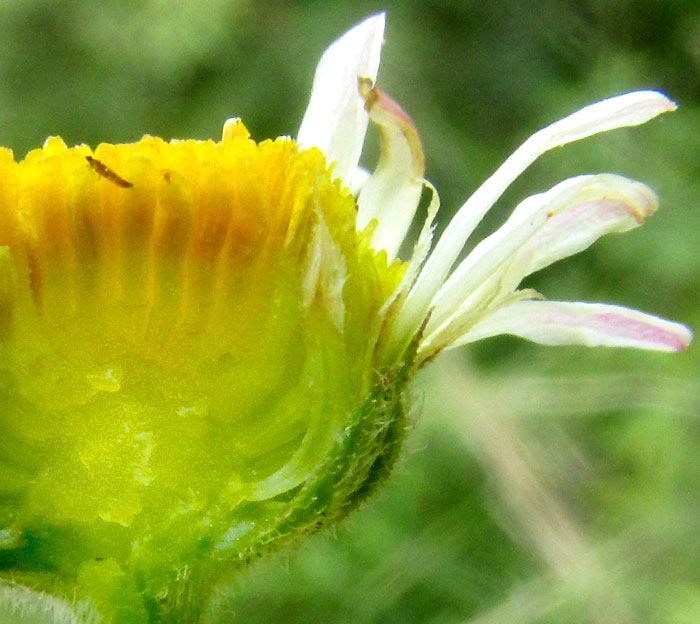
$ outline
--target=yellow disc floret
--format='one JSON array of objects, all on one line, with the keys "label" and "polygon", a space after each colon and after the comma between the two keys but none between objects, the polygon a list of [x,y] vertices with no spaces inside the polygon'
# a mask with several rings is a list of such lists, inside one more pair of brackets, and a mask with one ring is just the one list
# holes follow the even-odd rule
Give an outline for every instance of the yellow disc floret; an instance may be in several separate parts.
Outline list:
[{"label": "yellow disc floret", "polygon": [[[298,530],[307,530],[334,506],[312,489],[326,477],[318,469],[324,464],[347,500],[374,478],[379,446],[370,460],[361,461],[363,438],[387,433],[373,424],[361,435],[353,430],[371,402],[379,415],[397,400],[388,398],[373,361],[384,308],[403,270],[370,251],[367,236],[355,232],[355,199],[333,179],[319,150],[302,150],[289,138],[255,144],[240,122],[227,125],[222,142],[166,142],[149,136],[134,144],[68,148],[56,137],[17,164],[9,151],[0,152],[0,546],[15,573],[37,574],[51,568],[85,586],[98,582],[107,589],[87,591],[98,607],[103,594],[143,595],[147,606],[110,613],[115,622],[140,622],[152,599],[151,612],[177,609],[171,587],[204,561],[252,557],[267,544]],[[360,472],[338,459],[337,446],[350,435]],[[341,516],[342,500],[332,512]]]}]

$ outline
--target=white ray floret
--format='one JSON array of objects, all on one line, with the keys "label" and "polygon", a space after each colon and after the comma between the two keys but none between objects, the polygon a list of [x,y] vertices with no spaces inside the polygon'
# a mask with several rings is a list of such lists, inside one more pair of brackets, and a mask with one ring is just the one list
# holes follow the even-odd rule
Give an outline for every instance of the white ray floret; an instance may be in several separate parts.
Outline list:
[{"label": "white ray floret", "polygon": [[447,227],[427,261],[409,295],[396,326],[397,333],[416,329],[430,309],[433,298],[442,285],[467,240],[486,213],[515,179],[542,154],[551,149],[598,133],[621,127],[641,124],[662,113],[674,110],[677,106],[663,94],[652,91],[639,91],[615,97],[590,105],[571,115],[539,131],[526,140],[462,206]]},{"label": "white ray floret", "polygon": [[371,119],[380,129],[380,159],[374,172],[363,186],[358,198],[357,228],[362,229],[373,223],[373,245],[377,251],[385,250],[389,263],[395,259],[410,227],[420,200],[424,184],[423,178],[425,167],[423,151],[417,131],[412,121],[394,100],[378,89],[367,79],[359,79],[360,91]]},{"label": "white ray floret", "polygon": [[323,151],[330,163],[334,163],[334,174],[350,185],[361,154],[369,119],[358,90],[358,77],[366,77],[374,82],[378,73],[385,21],[384,13],[371,16],[357,25],[330,46],[323,55],[316,69],[310,101],[300,127],[297,139],[303,148],[317,147]]},{"label": "white ray floret", "polygon": [[[547,192],[529,197],[518,206],[506,223],[493,234],[479,243],[443,284],[433,299],[428,332],[444,323],[485,281],[499,278],[499,289],[511,293],[524,277],[557,260],[583,250],[603,234],[625,231],[642,224],[644,217],[653,213],[657,204],[656,195],[645,185],[620,176],[603,174],[581,176],[563,181]],[[511,267],[510,279],[505,282],[502,267]]]},{"label": "white ray floret", "polygon": [[[641,224],[657,208],[656,194],[643,184],[612,174],[587,175],[565,180],[548,191],[523,200],[503,226],[481,242],[452,272],[452,268],[476,226],[511,183],[543,153],[562,145],[617,128],[640,125],[677,107],[665,94],[648,90],[632,92],[594,103],[531,135],[456,212],[431,254],[432,219],[439,204],[438,196],[424,178],[424,155],[416,128],[398,104],[374,86],[384,25],[383,13],[364,21],[334,43],[324,55],[317,71],[312,96],[298,137],[304,147],[320,147],[335,166],[335,174],[358,193],[357,229],[372,228],[372,247],[385,252],[390,262],[396,257],[410,227],[424,187],[432,189],[434,198],[401,285],[385,307],[387,318],[381,346],[388,361],[399,354],[419,331],[423,332],[418,352],[419,361],[427,361],[441,350],[500,333],[510,333],[543,343],[627,346],[661,350],[677,350],[686,347],[693,336],[686,327],[634,310],[600,304],[534,301],[538,293],[517,290],[522,278],[560,259],[583,250],[604,234],[626,231]],[[369,176],[356,167],[369,118],[379,126],[381,154],[376,170]]]},{"label": "white ray floret", "polygon": [[687,347],[692,338],[691,332],[683,325],[621,306],[594,303],[547,301],[515,301],[491,314],[471,330],[453,342],[450,348],[499,334],[512,334],[547,345],[579,344],[589,346],[609,346],[632,347],[669,351],[679,351]]}]

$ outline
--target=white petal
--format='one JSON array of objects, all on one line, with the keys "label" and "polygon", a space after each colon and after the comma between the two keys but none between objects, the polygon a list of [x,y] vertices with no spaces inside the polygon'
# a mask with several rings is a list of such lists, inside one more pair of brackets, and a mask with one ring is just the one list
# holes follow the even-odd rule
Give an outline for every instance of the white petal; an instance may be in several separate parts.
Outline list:
[{"label": "white petal", "polygon": [[357,229],[363,229],[375,219],[372,245],[376,251],[386,250],[388,262],[393,262],[410,227],[420,200],[424,184],[423,179],[425,164],[421,142],[414,124],[410,118],[393,99],[367,81],[362,81],[360,88],[372,121],[378,125],[380,130],[380,157],[376,170],[363,187],[358,199]]},{"label": "white petal", "polygon": [[642,225],[644,219],[654,213],[658,206],[657,196],[648,186],[621,176],[603,174],[590,177],[590,183],[573,204],[565,210],[553,215],[518,252],[510,265],[507,277],[502,277],[502,288],[515,289],[523,278],[561,259],[583,251],[603,235],[624,232]]},{"label": "white petal", "polygon": [[553,148],[601,132],[624,126],[639,125],[662,113],[674,110],[676,105],[661,93],[650,91],[639,91],[615,97],[593,104],[539,131],[526,140],[468,200],[459,210],[446,229],[414,285],[402,314],[406,316],[403,326],[415,330],[429,309],[431,301],[443,282],[467,240],[484,215],[512,182],[517,177],[540,155]]},{"label": "white petal", "polygon": [[661,114],[675,110],[678,106],[663,94],[657,91],[641,90],[609,98],[587,106],[573,114],[551,125],[536,135],[542,135],[543,151],[599,133],[618,128],[643,124]]},{"label": "white petal", "polygon": [[433,223],[439,209],[440,203],[440,199],[437,189],[428,181],[424,180],[423,184],[431,193],[431,199],[426,211],[426,218],[413,248],[410,259],[409,265],[398,289],[399,293],[406,294],[414,282],[422,265],[429,253],[433,234]]},{"label": "white petal", "polygon": [[428,324],[428,333],[434,330],[461,308],[463,303],[533,236],[535,232],[545,224],[550,213],[567,204],[578,192],[581,180],[568,180],[545,193],[530,196],[519,204],[505,224],[492,234],[480,242],[474,249],[461,263],[439,290],[433,300],[430,320]]},{"label": "white petal", "polygon": [[495,311],[476,325],[460,339],[450,346],[456,346],[500,334],[513,334],[539,343],[551,345],[578,344],[589,346],[615,346],[667,351],[679,351],[685,349],[692,339],[692,333],[687,327],[635,310],[619,306],[591,303],[544,301],[517,301]]},{"label": "white petal", "polygon": [[329,163],[335,163],[335,175],[348,184],[352,173],[359,161],[369,118],[358,90],[358,77],[365,77],[375,81],[378,71],[385,20],[384,12],[362,21],[332,44],[324,53],[316,70],[310,101],[304,116],[298,135],[298,141],[303,148],[317,147],[323,151]]},{"label": "white petal", "polygon": [[455,313],[476,290],[488,280],[494,281],[496,289],[506,296],[512,293],[525,276],[566,256],[582,251],[605,233],[625,231],[637,226],[656,209],[657,201],[653,192],[644,185],[620,176],[601,174],[571,178],[553,187],[550,191],[529,197],[518,206],[505,224],[493,234],[482,241],[456,269],[435,296],[428,330],[434,329]]},{"label": "white petal", "polygon": [[[433,223],[440,205],[440,199],[436,188],[426,180],[423,185],[432,192],[424,224],[413,248],[410,261],[401,282],[380,312],[383,316],[392,306],[399,311],[405,302],[405,298],[414,282],[423,263],[429,252],[433,234]],[[412,333],[404,331],[402,327],[395,325],[399,315],[388,314],[387,319],[387,324],[383,333],[384,339],[378,349],[378,357],[379,361],[394,362],[399,357],[412,338]]]}]

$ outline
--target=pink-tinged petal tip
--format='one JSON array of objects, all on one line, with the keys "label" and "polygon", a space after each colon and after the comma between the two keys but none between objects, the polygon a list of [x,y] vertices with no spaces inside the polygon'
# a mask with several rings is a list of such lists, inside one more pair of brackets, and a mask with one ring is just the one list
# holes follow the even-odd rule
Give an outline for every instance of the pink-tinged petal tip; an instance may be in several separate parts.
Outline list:
[{"label": "pink-tinged petal tip", "polygon": [[681,351],[688,347],[693,337],[692,332],[686,326],[635,310],[620,306],[594,303],[550,301],[516,301],[497,310],[487,316],[454,344],[461,344],[500,334],[513,334],[543,344],[555,345],[576,344],[591,346],[630,347],[660,351]]},{"label": "pink-tinged petal tip", "polygon": [[421,141],[414,123],[405,111],[387,94],[377,87],[367,78],[359,77],[358,90],[365,103],[365,107],[372,121],[377,124],[380,131],[380,157],[374,172],[362,189],[358,197],[357,227],[362,230],[374,221],[372,244],[376,251],[385,250],[389,263],[395,259],[410,227],[420,200],[424,184],[425,159]]},{"label": "pink-tinged petal tip", "polygon": [[692,340],[692,335],[686,327],[676,324],[671,324],[655,317],[635,318],[627,314],[615,312],[604,312],[585,318],[569,317],[565,315],[556,315],[550,322],[577,327],[583,331],[604,336],[600,344],[607,344],[625,346],[637,346],[656,350],[673,351],[685,350]]}]

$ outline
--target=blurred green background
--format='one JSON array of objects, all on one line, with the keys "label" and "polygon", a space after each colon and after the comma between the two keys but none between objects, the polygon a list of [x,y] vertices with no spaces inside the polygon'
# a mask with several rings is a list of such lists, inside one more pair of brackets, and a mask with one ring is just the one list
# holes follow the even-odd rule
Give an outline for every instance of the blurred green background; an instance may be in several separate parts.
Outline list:
[{"label": "blurred green background", "polygon": [[[483,233],[498,225],[518,199],[578,173],[612,171],[647,181],[661,196],[661,210],[640,230],[602,240],[584,254],[557,264],[529,282],[550,298],[613,302],[640,308],[699,327],[700,147],[700,6],[696,0],[407,0],[403,1],[179,0],[4,0],[0,5],[0,140],[20,157],[52,134],[61,134],[69,144],[132,141],[147,133],[169,137],[217,138],[225,118],[240,115],[257,139],[297,132],[317,60],[327,44],[356,22],[379,9],[389,10],[380,84],[414,117],[424,139],[430,178],[442,192],[442,223],[529,133],[595,100],[637,88],[660,88],[679,102],[680,110],[640,128],[620,130],[548,153],[518,180],[484,223]],[[689,624],[700,622],[700,392],[697,345],[677,355],[569,347],[548,348],[505,337],[446,354],[422,374],[416,398],[423,406],[402,465],[384,492],[331,535],[318,536],[301,550],[263,563],[219,598],[221,621],[255,623],[640,623]]]}]

